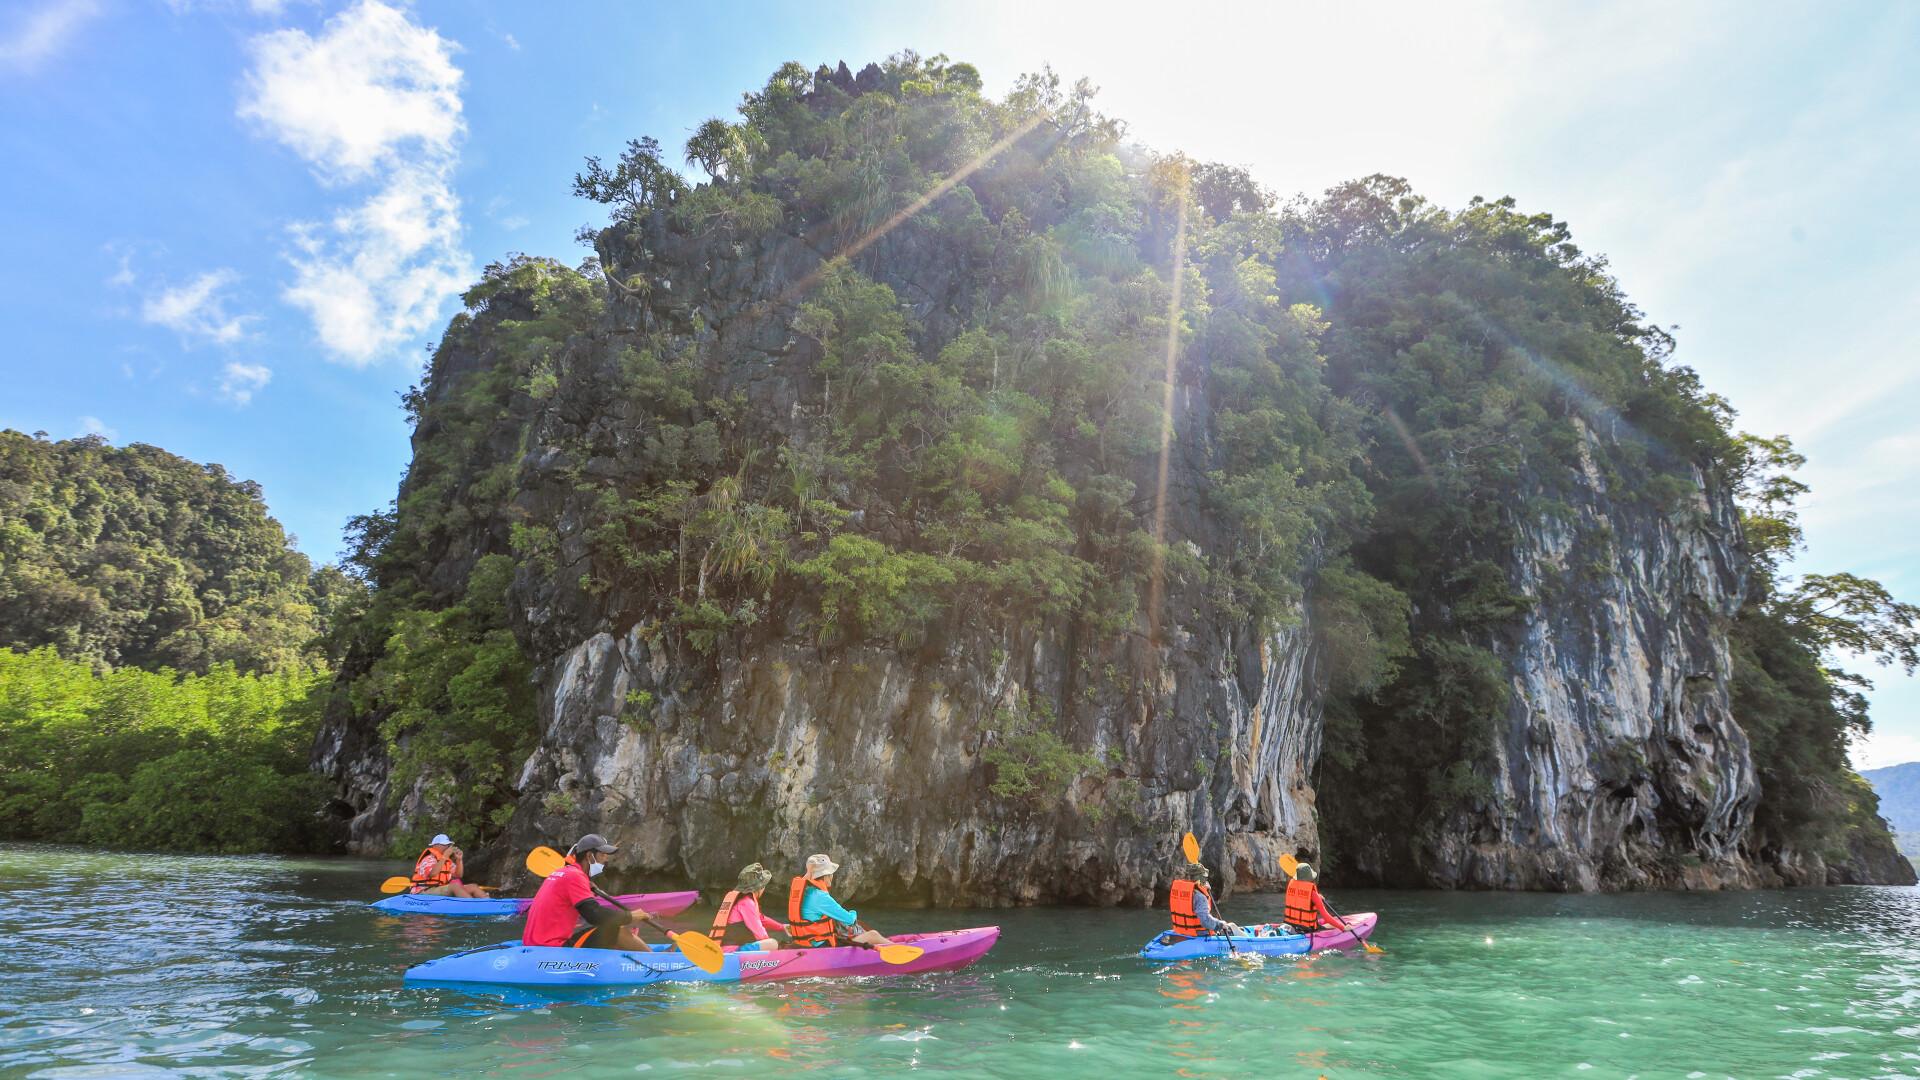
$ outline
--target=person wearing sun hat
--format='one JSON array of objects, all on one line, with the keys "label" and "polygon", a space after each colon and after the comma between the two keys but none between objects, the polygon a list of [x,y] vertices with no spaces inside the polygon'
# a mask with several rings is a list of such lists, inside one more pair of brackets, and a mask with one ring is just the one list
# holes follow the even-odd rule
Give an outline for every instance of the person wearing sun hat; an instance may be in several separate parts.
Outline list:
[{"label": "person wearing sun hat", "polygon": [[1176,871],[1176,879],[1170,891],[1169,903],[1174,932],[1191,937],[1220,935],[1239,936],[1243,931],[1238,925],[1217,918],[1213,913],[1212,897],[1208,883],[1209,873],[1203,864],[1190,862]]},{"label": "person wearing sun hat", "polygon": [[410,893],[466,898],[486,898],[486,890],[463,882],[464,866],[464,855],[447,834],[442,833],[433,837],[418,857],[410,882]]},{"label": "person wearing sun hat", "polygon": [[843,907],[830,893],[833,876],[840,867],[827,854],[814,854],[806,860],[804,876],[793,878],[789,900],[789,932],[795,945],[801,947],[832,947],[844,944],[857,944],[871,946],[894,944],[888,938],[859,924],[858,913]]},{"label": "person wearing sun hat", "polygon": [[778,944],[767,932],[769,928],[784,933],[788,931],[787,925],[775,920],[761,911],[758,901],[772,879],[772,873],[756,861],[740,871],[735,888],[725,895],[709,933],[712,938],[724,946],[755,946],[764,951],[778,949]]},{"label": "person wearing sun hat", "polygon": [[1317,883],[1317,873],[1311,864],[1297,863],[1293,879],[1287,886],[1284,901],[1284,915],[1287,926],[1298,932],[1307,933],[1322,929],[1348,929],[1345,921],[1333,914],[1320,894]]}]

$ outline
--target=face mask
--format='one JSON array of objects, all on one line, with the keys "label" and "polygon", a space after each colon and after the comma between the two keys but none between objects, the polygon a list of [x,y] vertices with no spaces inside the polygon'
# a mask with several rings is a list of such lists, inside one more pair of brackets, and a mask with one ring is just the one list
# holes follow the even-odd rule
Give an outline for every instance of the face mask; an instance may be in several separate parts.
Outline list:
[{"label": "face mask", "polygon": [[597,863],[591,863],[588,868],[588,872],[590,877],[598,876],[605,868],[603,864]]}]

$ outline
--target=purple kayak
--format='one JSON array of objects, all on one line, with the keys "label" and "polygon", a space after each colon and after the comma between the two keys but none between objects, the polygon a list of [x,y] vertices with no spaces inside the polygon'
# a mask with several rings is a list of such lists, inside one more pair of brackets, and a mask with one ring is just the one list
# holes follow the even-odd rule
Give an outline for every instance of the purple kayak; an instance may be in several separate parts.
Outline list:
[{"label": "purple kayak", "polygon": [[893,976],[957,970],[969,966],[985,955],[997,941],[1001,929],[996,926],[933,933],[888,935],[892,943],[915,945],[923,950],[922,955],[904,964],[889,964],[874,950],[858,946],[762,951],[750,948],[725,950],[730,960],[737,959],[742,982],[760,982],[801,978],[881,976]]},{"label": "purple kayak", "polygon": [[[532,903],[532,897],[466,898],[418,894],[398,894],[369,905],[391,914],[431,914],[456,917],[507,916],[523,914]],[[670,916],[680,913],[698,901],[698,891],[670,892],[626,895],[618,898],[625,906],[643,909],[656,916]]]}]

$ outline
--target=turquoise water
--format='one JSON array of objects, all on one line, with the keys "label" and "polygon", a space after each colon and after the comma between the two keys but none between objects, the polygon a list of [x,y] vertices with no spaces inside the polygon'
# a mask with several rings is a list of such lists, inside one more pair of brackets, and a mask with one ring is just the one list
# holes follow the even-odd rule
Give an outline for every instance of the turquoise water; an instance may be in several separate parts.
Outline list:
[{"label": "turquoise water", "polygon": [[[1920,1077],[1920,889],[1858,888],[1688,895],[1578,896],[1336,892],[1342,909],[1381,911],[1384,954],[1152,965],[1133,954],[1165,916],[1133,910],[862,911],[884,929],[927,930],[996,922],[1006,928],[998,948],[972,970],[936,976],[755,986],[687,985],[582,995],[406,989],[400,975],[411,962],[518,934],[517,921],[387,917],[363,906],[396,864],[369,861],[105,855],[60,848],[0,846],[0,1076],[44,1078],[175,1076],[417,1076],[476,1072],[511,1078],[861,1076],[923,1071],[954,1077],[1583,1077]],[[1278,916],[1276,897],[1234,898],[1227,912],[1242,923]]]}]

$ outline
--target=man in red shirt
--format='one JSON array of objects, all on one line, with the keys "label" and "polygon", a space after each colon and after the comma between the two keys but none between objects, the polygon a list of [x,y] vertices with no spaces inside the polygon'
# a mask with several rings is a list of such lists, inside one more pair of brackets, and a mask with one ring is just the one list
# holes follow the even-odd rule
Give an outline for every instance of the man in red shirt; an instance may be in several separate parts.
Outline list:
[{"label": "man in red shirt", "polygon": [[[565,864],[543,881],[528,911],[522,944],[533,946],[569,946],[645,951],[648,947],[628,928],[631,923],[648,917],[644,911],[627,910],[601,903],[596,894],[605,896],[590,881],[618,849],[596,833],[582,837],[568,853]],[[588,929],[577,928],[583,919]]]}]

